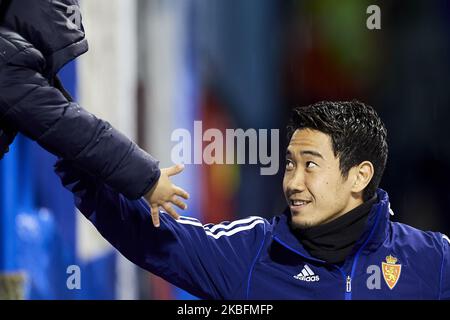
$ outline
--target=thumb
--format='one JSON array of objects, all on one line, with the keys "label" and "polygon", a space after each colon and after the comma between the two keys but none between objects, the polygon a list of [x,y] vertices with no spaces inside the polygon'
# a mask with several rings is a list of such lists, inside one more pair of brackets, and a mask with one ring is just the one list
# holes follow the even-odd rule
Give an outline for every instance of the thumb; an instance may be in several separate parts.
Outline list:
[{"label": "thumb", "polygon": [[180,173],[184,170],[184,164],[178,164],[168,168],[166,172],[169,177]]}]

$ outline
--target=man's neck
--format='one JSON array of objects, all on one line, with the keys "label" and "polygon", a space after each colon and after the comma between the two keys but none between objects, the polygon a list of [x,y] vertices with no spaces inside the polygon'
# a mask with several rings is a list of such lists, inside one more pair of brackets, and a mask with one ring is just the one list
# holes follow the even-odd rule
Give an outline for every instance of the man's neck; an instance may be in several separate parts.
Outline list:
[{"label": "man's neck", "polygon": [[292,231],[305,248],[315,257],[326,261],[330,263],[337,264],[343,262],[351,251],[354,245],[361,236],[364,230],[369,212],[378,199],[375,195],[373,198],[359,205],[337,218],[327,223],[305,229],[297,229]]}]

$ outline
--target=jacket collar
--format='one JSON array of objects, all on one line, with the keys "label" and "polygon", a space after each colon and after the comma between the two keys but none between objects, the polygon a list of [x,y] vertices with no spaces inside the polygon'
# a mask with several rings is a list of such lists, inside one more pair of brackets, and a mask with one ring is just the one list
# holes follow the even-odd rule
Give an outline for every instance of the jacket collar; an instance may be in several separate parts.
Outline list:
[{"label": "jacket collar", "polygon": [[[389,200],[387,192],[381,189],[377,189],[378,200],[371,208],[364,231],[360,238],[355,245],[350,256],[356,254],[358,251],[369,252],[376,250],[384,241],[387,237],[389,224],[389,218],[390,214],[393,214],[390,208]],[[309,253],[302,245],[291,231],[290,226],[291,214],[289,208],[287,208],[282,215],[275,217],[273,221],[274,228],[273,239],[283,245],[284,247],[293,251],[307,259],[319,262],[325,262],[310,255]]]}]

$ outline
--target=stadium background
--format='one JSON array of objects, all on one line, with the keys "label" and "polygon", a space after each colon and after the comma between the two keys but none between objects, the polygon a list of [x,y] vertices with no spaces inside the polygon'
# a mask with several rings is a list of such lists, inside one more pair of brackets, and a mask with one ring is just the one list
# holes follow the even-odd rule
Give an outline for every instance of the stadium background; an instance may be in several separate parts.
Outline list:
[{"label": "stadium background", "polygon": [[[188,128],[192,133],[194,120],[203,120],[203,128],[281,129],[280,170],[276,176],[260,176],[258,165],[187,165],[184,173],[174,181],[191,193],[188,214],[205,222],[215,222],[253,215],[269,217],[285,209],[281,186],[284,163],[284,127],[291,107],[328,99],[359,99],[373,105],[386,123],[389,134],[390,155],[381,187],[389,192],[395,220],[408,223],[419,228],[449,233],[450,169],[449,89],[450,77],[450,3],[446,1],[365,1],[361,0],[337,1],[217,0],[83,0],[82,5],[83,22],[90,47],[89,52],[64,68],[60,74],[64,84],[84,108],[107,120],[160,160],[162,167],[171,165],[170,152],[174,144],[169,138],[175,128]],[[63,189],[53,171],[54,157],[21,135],[11,147],[11,151],[0,163],[0,297],[34,299],[187,299],[193,297],[132,265],[103,240],[74,207],[71,194]],[[372,3],[381,7],[381,30],[368,30],[366,9]],[[81,270],[81,290],[69,290],[66,285],[69,265],[78,265]]]}]

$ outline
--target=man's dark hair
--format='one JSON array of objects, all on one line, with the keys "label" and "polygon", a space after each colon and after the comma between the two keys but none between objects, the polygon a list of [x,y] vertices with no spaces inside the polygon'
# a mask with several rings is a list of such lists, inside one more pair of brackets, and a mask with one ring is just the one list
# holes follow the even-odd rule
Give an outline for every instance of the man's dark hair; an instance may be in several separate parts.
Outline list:
[{"label": "man's dark hair", "polygon": [[291,118],[287,127],[287,137],[289,142],[296,130],[309,128],[323,132],[331,137],[333,151],[336,157],[339,158],[341,174],[344,178],[348,178],[348,173],[350,169],[364,161],[370,161],[374,167],[374,176],[363,192],[363,200],[366,201],[373,197],[382,177],[386,164],[388,152],[387,137],[387,131],[383,123],[375,111],[372,107],[357,100],[339,102],[323,101],[307,106],[294,108]]}]

